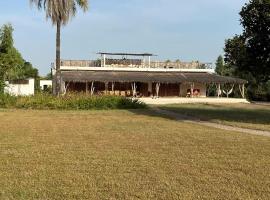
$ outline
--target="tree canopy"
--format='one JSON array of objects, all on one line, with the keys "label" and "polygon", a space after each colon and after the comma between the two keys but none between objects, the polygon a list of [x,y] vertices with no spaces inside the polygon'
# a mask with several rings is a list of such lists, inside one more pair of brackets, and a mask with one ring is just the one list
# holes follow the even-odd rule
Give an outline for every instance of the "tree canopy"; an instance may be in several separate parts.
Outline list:
[{"label": "tree canopy", "polygon": [[0,30],[0,93],[3,92],[5,81],[5,80],[20,79],[33,77],[31,78],[37,78],[38,76],[38,70],[32,67],[31,63],[25,61],[22,57],[19,51],[14,47],[13,36],[13,27],[9,24],[4,24]]},{"label": "tree canopy", "polygon": [[226,40],[225,45],[225,64],[229,66],[232,70],[234,75],[249,80],[248,89],[248,94],[249,98],[256,100],[270,100],[270,0],[250,0],[250,2],[244,5],[240,13],[241,19],[241,23],[243,27],[243,32],[241,35],[237,35],[230,39]]}]

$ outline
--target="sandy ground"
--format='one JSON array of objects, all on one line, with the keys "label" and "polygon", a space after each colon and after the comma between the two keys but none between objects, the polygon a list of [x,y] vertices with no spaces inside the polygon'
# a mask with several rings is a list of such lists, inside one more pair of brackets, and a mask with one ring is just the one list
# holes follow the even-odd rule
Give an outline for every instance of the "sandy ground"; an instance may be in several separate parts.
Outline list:
[{"label": "sandy ground", "polygon": [[177,98],[159,98],[155,99],[151,98],[139,98],[140,101],[150,105],[160,105],[173,104],[177,104],[194,103],[216,103],[214,104],[220,103],[222,104],[227,103],[225,104],[234,103],[249,103],[246,99],[234,98],[179,98],[175,97]]}]

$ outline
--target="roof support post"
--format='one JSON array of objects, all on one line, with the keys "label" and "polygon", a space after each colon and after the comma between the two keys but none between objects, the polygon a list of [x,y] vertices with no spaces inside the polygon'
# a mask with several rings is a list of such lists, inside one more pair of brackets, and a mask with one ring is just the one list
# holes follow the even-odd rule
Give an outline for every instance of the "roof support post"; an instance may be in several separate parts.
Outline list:
[{"label": "roof support post", "polygon": [[94,90],[95,90],[94,86],[94,82],[95,81],[91,82],[91,96],[95,95],[94,94]]},{"label": "roof support post", "polygon": [[148,57],[148,63],[149,61],[148,66],[150,69],[151,65],[151,56]]},{"label": "roof support post", "polygon": [[106,67],[106,54],[103,54],[103,67]]},{"label": "roof support post", "polygon": [[194,83],[191,83],[191,98],[193,98],[194,94]]},{"label": "roof support post", "polygon": [[108,82],[105,82],[105,94],[108,95]]},{"label": "roof support post", "polygon": [[156,97],[159,98],[159,93],[160,87],[160,83],[156,83]]},{"label": "roof support post", "polygon": [[115,85],[114,81],[113,83],[112,81],[112,91],[114,94],[115,96],[115,89],[114,91]]},{"label": "roof support post", "polygon": [[179,85],[179,97],[181,97],[181,82]]},{"label": "roof support post", "polygon": [[135,82],[133,82],[132,84],[131,82],[132,89],[133,97],[136,97],[137,90],[136,92],[137,87]]},{"label": "roof support post", "polygon": [[88,94],[89,88],[88,82],[86,82],[86,94]]},{"label": "roof support post", "polygon": [[217,89],[217,95],[219,99],[221,94],[222,93],[221,90],[221,84],[219,82]]},{"label": "roof support post", "polygon": [[[239,85],[239,88],[242,98],[245,99],[245,84],[241,84],[243,85]],[[241,87],[242,87],[242,88],[241,89]]]}]

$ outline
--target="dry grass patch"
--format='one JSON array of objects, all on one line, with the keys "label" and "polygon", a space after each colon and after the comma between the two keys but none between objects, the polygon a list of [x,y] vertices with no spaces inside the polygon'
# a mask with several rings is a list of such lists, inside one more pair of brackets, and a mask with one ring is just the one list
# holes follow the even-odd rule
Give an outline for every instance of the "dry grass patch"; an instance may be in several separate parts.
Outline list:
[{"label": "dry grass patch", "polygon": [[167,199],[270,199],[270,179],[269,175],[270,167],[270,138],[237,133],[232,133],[174,121],[153,115],[150,111],[142,110],[130,111],[42,111],[5,110],[0,112],[0,199]]}]

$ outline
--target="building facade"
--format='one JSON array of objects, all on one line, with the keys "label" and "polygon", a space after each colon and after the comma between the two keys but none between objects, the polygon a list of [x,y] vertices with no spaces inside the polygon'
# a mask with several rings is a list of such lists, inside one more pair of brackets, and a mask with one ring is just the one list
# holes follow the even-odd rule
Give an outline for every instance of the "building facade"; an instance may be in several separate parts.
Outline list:
[{"label": "building facade", "polygon": [[[151,61],[153,54],[137,54],[115,53],[98,53],[101,55],[101,59],[94,61],[62,61],[60,69],[61,79],[61,93],[74,92],[84,92],[93,95],[117,95],[131,97],[207,97],[207,86],[212,84],[216,86],[218,96],[221,95],[223,85],[230,85],[234,88],[238,88],[244,99],[244,86],[246,81],[241,79],[216,75],[213,69],[209,69],[209,64],[202,64],[198,62],[182,63],[179,60],[178,65],[170,63],[170,65],[165,65],[166,62]],[[119,56],[122,58],[115,58],[115,56]],[[222,92],[229,93],[229,92],[224,91]]]}]

